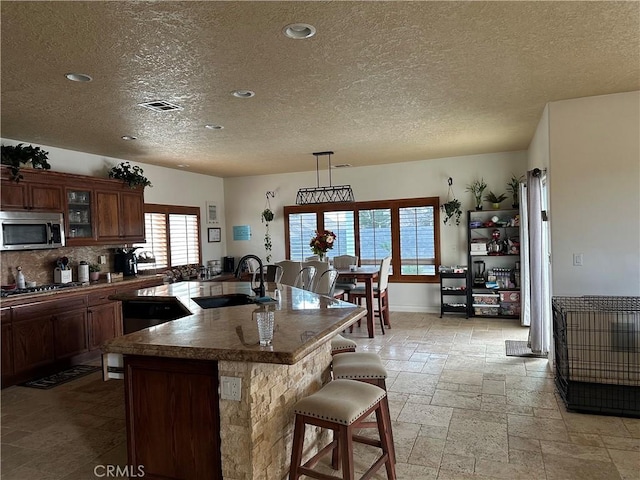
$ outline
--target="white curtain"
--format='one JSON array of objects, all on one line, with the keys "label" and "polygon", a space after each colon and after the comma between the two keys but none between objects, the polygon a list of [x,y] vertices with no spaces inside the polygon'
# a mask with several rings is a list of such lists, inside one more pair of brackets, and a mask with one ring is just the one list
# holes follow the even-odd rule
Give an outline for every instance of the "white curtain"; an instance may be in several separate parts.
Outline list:
[{"label": "white curtain", "polygon": [[521,326],[531,326],[530,306],[531,302],[530,288],[529,257],[528,212],[527,188],[525,183],[521,183],[519,196],[520,202],[520,223],[521,227],[520,246],[521,263],[520,272],[521,306]]},{"label": "white curtain", "polygon": [[[526,223],[522,223],[524,232],[527,237],[528,255],[521,255],[525,266],[522,274],[525,279],[522,283],[523,305],[523,323],[526,316],[530,326],[529,337],[529,346],[534,353],[548,353],[550,342],[550,320],[547,307],[549,287],[548,272],[545,264],[547,260],[545,252],[543,223],[542,214],[543,207],[541,174],[540,170],[527,171],[526,204]],[[528,286],[524,288],[527,281]]]}]

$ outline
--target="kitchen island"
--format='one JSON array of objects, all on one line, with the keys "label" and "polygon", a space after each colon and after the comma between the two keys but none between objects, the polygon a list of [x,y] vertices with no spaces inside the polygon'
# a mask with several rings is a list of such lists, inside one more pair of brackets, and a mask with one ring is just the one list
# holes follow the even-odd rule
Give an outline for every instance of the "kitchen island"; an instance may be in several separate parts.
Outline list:
[{"label": "kitchen island", "polygon": [[[244,305],[207,309],[201,308],[194,299],[221,295],[251,293],[250,284],[242,282],[184,282],[127,292],[113,297],[123,303],[140,301],[173,304],[177,302],[186,309],[184,317],[113,339],[103,347],[104,352],[123,354],[124,358],[129,464],[144,467],[146,478],[189,479],[209,478],[239,479],[281,479],[287,476],[293,428],[293,405],[301,398],[313,393],[329,380],[330,339],[365,315],[367,310],[354,305],[287,286],[280,286],[281,301],[267,305]],[[259,347],[257,327],[252,318],[253,311],[265,308],[275,310],[275,328],[272,346]],[[240,379],[240,387],[226,386],[228,377]],[[308,429],[309,440],[319,440],[316,430]],[[274,297],[275,284],[267,284],[267,295]],[[233,396],[238,391],[240,401],[220,397]]]}]

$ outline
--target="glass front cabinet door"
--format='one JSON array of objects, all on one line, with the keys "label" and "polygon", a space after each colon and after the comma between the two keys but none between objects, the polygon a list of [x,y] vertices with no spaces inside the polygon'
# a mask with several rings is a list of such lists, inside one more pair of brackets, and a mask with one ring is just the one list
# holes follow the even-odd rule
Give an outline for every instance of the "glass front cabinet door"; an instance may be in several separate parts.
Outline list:
[{"label": "glass front cabinet door", "polygon": [[89,190],[67,189],[67,209],[66,213],[68,221],[66,235],[68,245],[79,245],[86,244],[88,240],[93,239],[93,231],[92,224],[93,220],[92,209],[92,192]]}]

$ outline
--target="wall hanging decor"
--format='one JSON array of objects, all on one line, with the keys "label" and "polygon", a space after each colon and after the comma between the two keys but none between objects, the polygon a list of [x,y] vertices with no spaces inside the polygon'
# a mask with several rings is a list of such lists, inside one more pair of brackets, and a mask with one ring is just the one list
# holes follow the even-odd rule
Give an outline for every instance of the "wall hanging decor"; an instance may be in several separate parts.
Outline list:
[{"label": "wall hanging decor", "polygon": [[266,197],[265,208],[262,212],[261,217],[262,221],[265,225],[264,247],[265,247],[266,254],[265,258],[267,263],[270,262],[272,257],[271,253],[272,247],[271,237],[269,229],[269,224],[274,218],[274,214],[271,208],[270,202],[269,198],[274,198],[276,194],[272,191],[267,191],[265,195]]}]

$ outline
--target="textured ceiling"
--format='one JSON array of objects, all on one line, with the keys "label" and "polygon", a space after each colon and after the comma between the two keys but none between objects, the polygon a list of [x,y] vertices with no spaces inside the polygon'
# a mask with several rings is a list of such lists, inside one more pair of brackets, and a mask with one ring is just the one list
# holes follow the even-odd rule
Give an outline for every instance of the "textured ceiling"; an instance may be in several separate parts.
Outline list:
[{"label": "textured ceiling", "polygon": [[[640,89],[640,2],[190,2],[15,2],[1,1],[1,137],[170,167],[188,163],[188,170],[222,177],[315,170],[314,151],[333,150],[332,164],[372,165],[461,155],[527,149],[546,102]],[[282,35],[283,27],[296,21],[315,25],[318,34],[308,40],[291,40]],[[159,114],[136,105],[151,100],[167,100],[185,108],[180,111]],[[92,75],[91,83],[72,83],[63,76],[70,71]],[[239,99],[229,93],[237,88],[256,91],[255,98]],[[205,123],[225,126],[218,131],[204,129]],[[121,135],[136,135],[137,141],[123,142]]]}]

